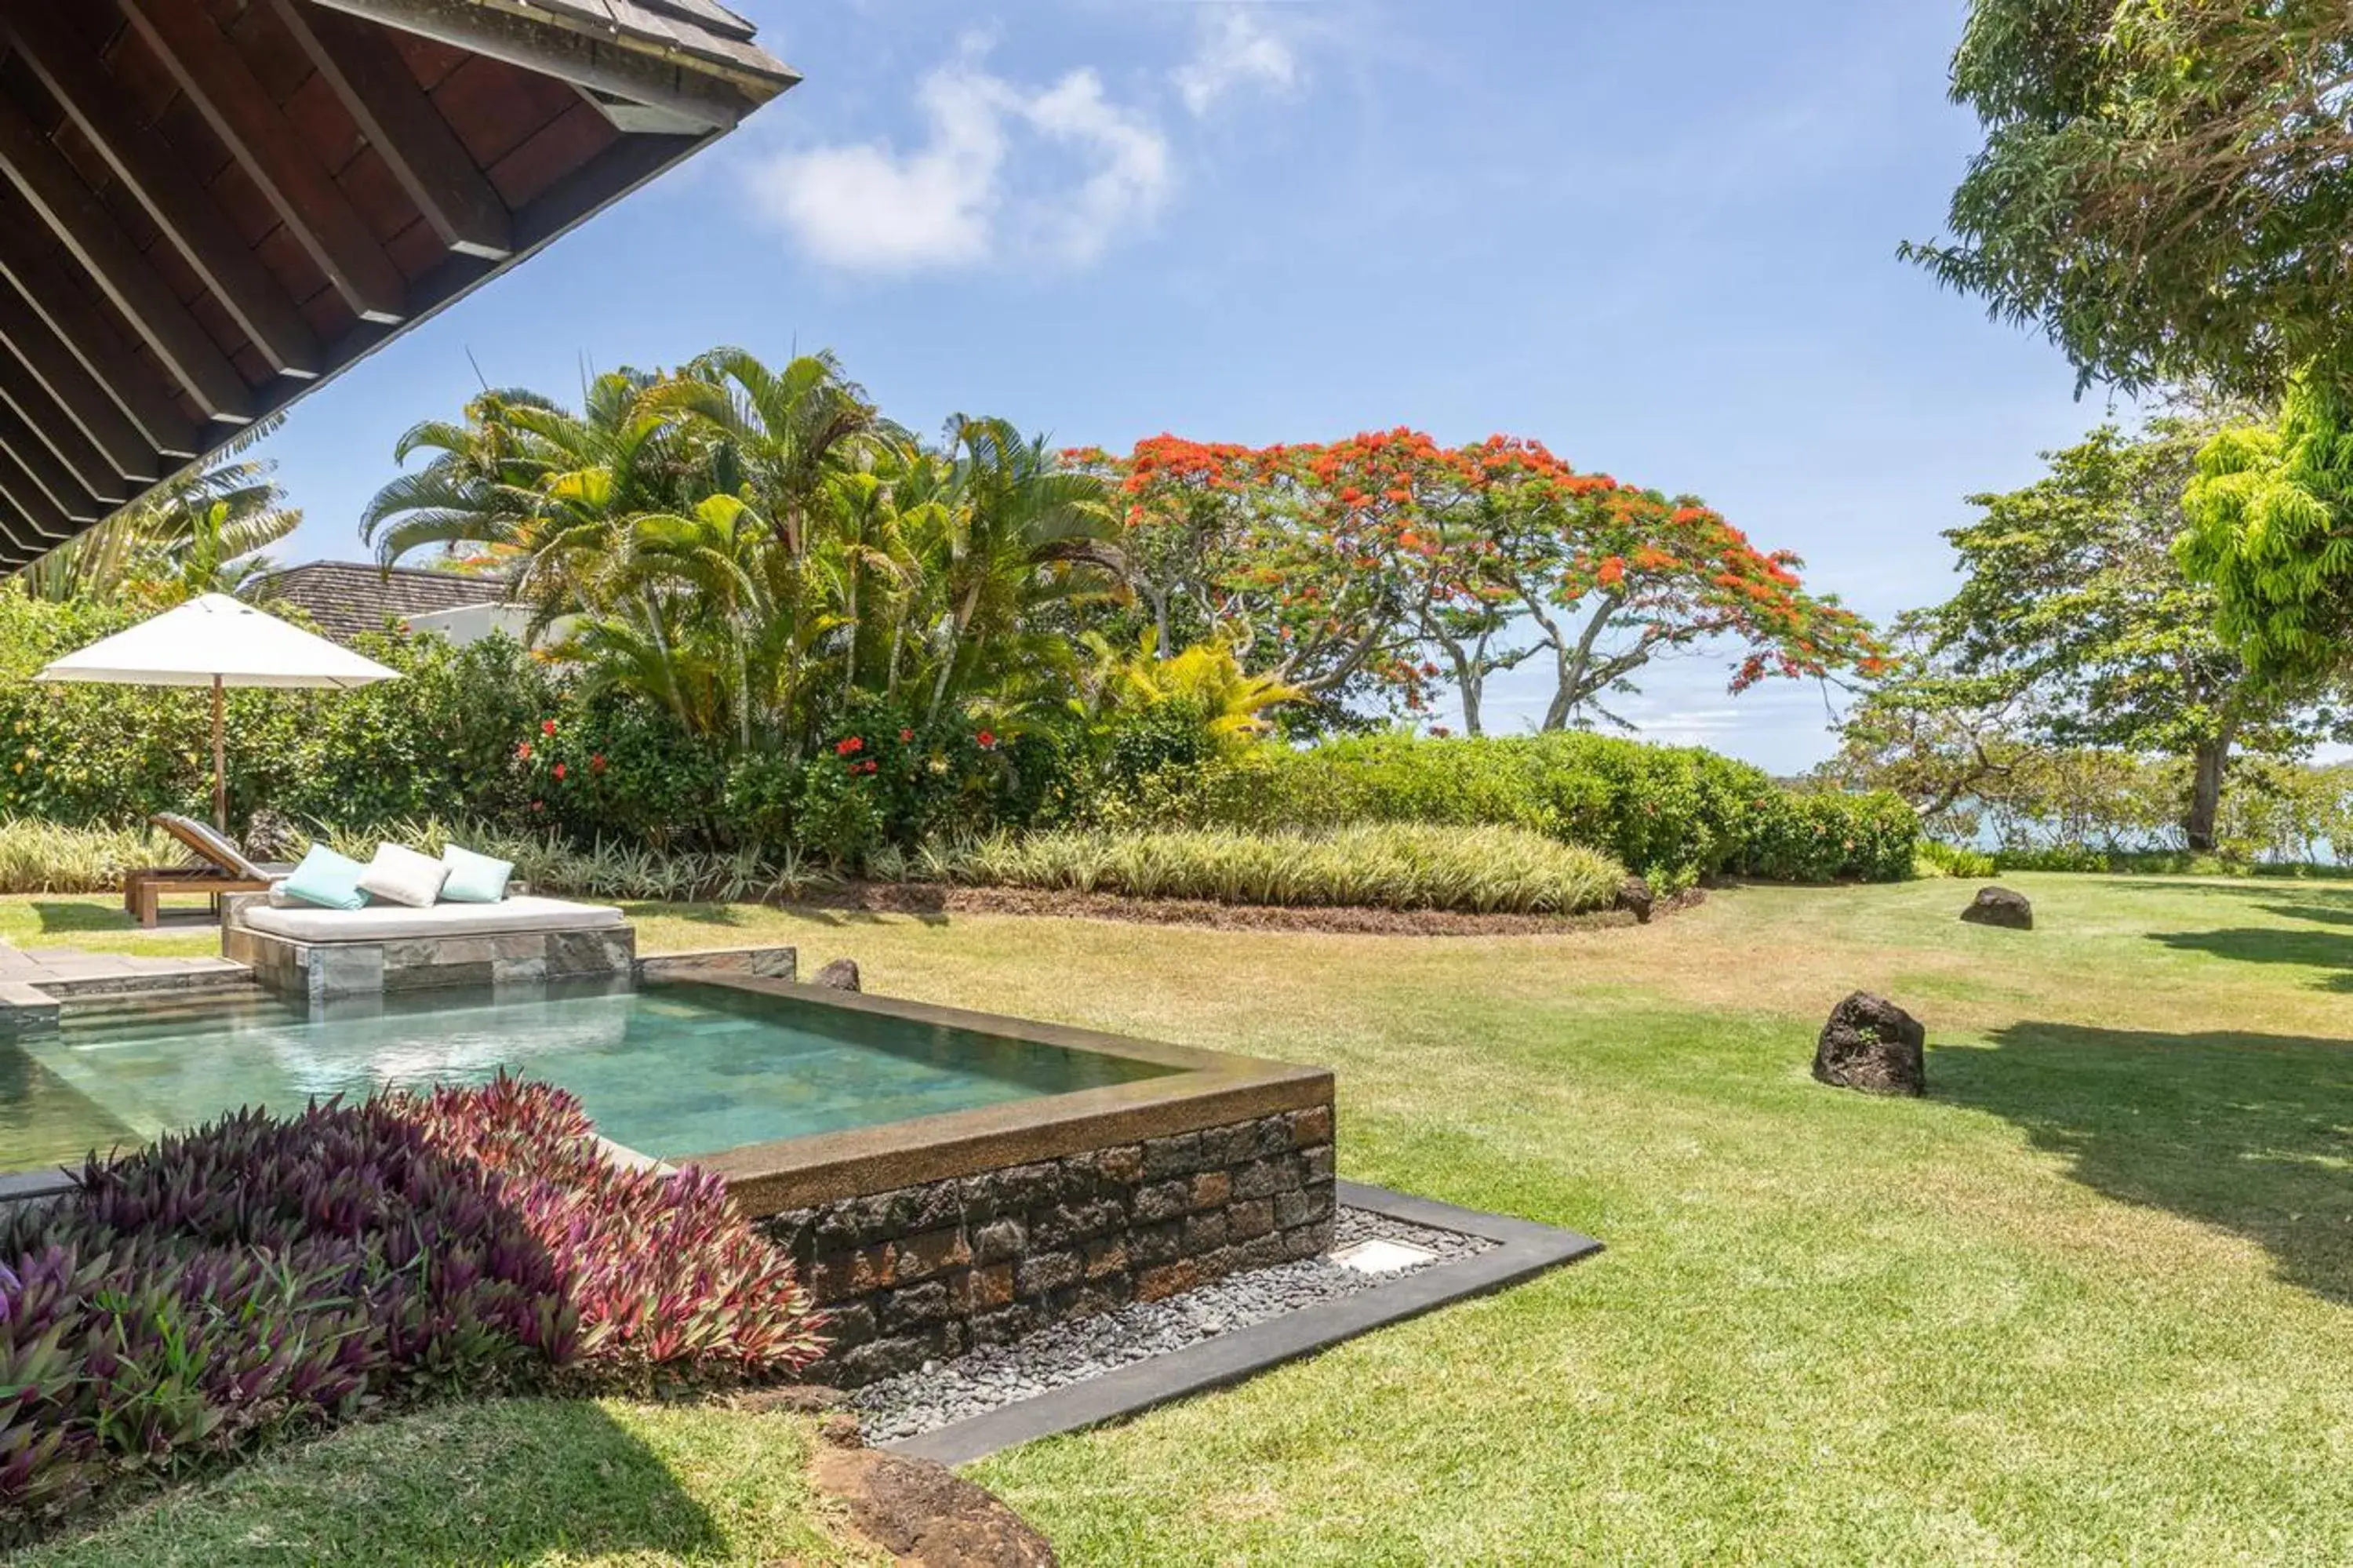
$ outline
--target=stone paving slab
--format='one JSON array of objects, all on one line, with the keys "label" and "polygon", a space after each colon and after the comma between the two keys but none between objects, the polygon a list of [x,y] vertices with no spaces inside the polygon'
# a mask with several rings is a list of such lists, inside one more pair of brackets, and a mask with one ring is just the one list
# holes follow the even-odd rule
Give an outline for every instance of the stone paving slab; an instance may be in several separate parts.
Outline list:
[{"label": "stone paving slab", "polygon": [[[55,1027],[56,1002],[69,998],[120,993],[206,989],[248,983],[252,977],[248,967],[219,957],[163,958],[90,952],[69,947],[22,949],[0,943],[0,987],[26,994],[16,1002],[0,1008],[0,1034]],[[46,1012],[31,1001],[37,996],[47,1003]]]}]

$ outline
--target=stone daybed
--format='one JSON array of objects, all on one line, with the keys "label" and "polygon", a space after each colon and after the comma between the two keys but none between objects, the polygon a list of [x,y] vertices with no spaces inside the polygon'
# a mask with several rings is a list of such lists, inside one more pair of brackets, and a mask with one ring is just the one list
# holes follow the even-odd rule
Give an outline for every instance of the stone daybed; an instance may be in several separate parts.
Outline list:
[{"label": "stone daybed", "polygon": [[230,899],[223,925],[223,955],[250,967],[258,981],[273,991],[314,1001],[392,991],[631,975],[635,960],[635,933],[617,908],[519,895],[494,904],[438,904],[423,907],[382,905],[349,911],[276,905],[259,895]]}]

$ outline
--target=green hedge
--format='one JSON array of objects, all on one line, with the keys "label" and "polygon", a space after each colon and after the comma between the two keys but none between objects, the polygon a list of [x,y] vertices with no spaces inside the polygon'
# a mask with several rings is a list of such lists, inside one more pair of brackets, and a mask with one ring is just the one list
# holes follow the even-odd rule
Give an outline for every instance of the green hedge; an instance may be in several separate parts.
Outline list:
[{"label": "green hedge", "polygon": [[[295,821],[360,821],[433,813],[510,817],[525,812],[533,782],[514,762],[516,744],[558,701],[553,674],[510,640],[495,637],[459,650],[439,638],[364,638],[361,651],[403,673],[403,679],[350,692],[231,691],[226,704],[231,820],[239,824],[262,807]],[[129,826],[161,810],[211,815],[210,694],[204,689],[36,683],[29,677],[50,660],[130,624],[137,616],[81,604],[56,604],[0,593],[0,817]]]},{"label": "green hedge", "polygon": [[1394,735],[1336,740],[1300,751],[1271,744],[1234,756],[1147,772],[1104,791],[1094,818],[1112,826],[1162,824],[1258,830],[1327,829],[1364,822],[1488,824],[1520,827],[1604,852],[1667,889],[1717,874],[1799,881],[1899,880],[1911,875],[1917,829],[1915,814],[1895,796],[1790,791],[1758,768],[1701,748],[1665,747],[1582,734],[1438,740]]}]

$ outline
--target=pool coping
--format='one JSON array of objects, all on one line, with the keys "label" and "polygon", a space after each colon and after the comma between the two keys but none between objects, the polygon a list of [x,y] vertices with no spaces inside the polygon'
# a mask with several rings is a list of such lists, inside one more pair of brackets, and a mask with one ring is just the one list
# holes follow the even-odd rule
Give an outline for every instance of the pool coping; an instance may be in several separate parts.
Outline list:
[{"label": "pool coping", "polygon": [[1335,1184],[1338,1203],[1407,1223],[1482,1237],[1499,1244],[1489,1250],[1369,1287],[1335,1301],[1302,1308],[923,1433],[881,1445],[884,1451],[959,1466],[1023,1444],[1133,1416],[1167,1403],[1226,1386],[1373,1330],[1460,1301],[1498,1291],[1603,1250],[1603,1243],[1575,1232],[1342,1180]]},{"label": "pool coping", "polygon": [[833,1202],[917,1186],[1332,1104],[1335,1077],[1327,1069],[724,970],[680,967],[645,980],[647,990],[672,984],[712,984],[824,1006],[1151,1064],[1176,1070],[1123,1084],[1037,1097],[987,1107],[677,1157],[673,1163],[696,1165],[723,1178],[739,1210],[754,1219]]}]

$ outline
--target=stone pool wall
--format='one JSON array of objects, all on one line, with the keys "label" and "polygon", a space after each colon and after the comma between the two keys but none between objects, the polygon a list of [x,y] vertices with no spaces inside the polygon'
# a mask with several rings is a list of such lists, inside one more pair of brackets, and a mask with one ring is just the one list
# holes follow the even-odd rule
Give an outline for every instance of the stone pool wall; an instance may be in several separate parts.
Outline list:
[{"label": "stone pool wall", "polygon": [[314,944],[290,940],[237,924],[233,916],[223,930],[223,955],[249,967],[257,981],[275,993],[316,1001],[392,991],[515,984],[632,975],[636,965],[634,928],[626,925],[583,931],[537,931]]},{"label": "stone pool wall", "polygon": [[817,1374],[852,1386],[1023,1335],[1047,1323],[1171,1296],[1236,1271],[1314,1255],[1331,1247],[1335,1213],[1333,1113],[1329,1104],[788,1211],[760,1221],[761,1229],[793,1255],[805,1283],[829,1315],[832,1349]]}]

